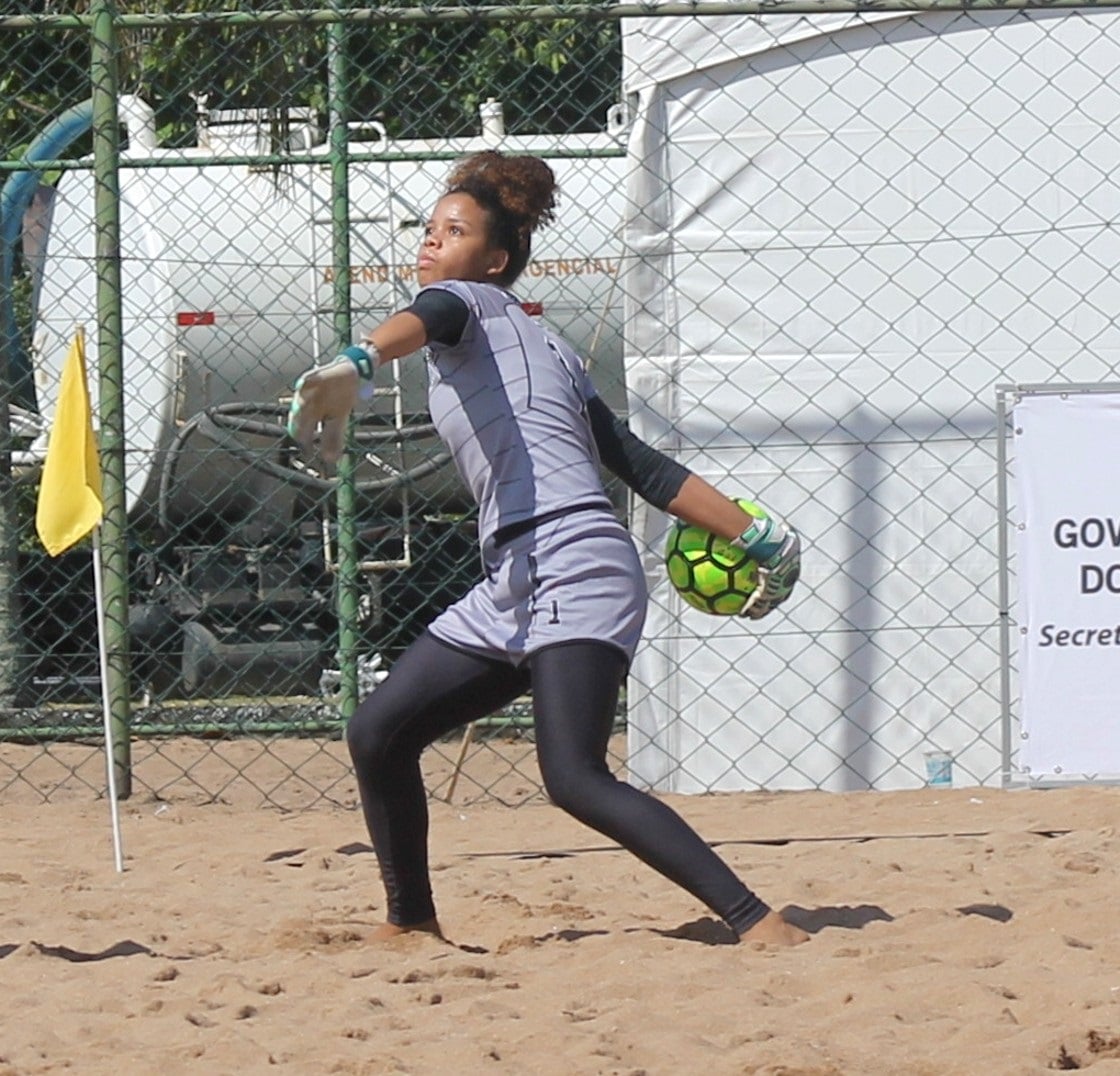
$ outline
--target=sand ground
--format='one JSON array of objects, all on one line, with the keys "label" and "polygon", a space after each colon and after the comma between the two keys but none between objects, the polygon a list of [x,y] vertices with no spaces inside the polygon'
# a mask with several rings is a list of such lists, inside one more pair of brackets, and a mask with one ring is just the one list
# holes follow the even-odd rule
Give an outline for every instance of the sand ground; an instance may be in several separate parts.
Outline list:
[{"label": "sand ground", "polygon": [[[783,952],[744,947],[693,898],[533,795],[522,764],[487,776],[477,766],[501,766],[498,752],[483,753],[451,802],[433,801],[431,842],[437,900],[449,942],[417,936],[375,946],[368,935],[383,918],[381,885],[338,744],[305,757],[308,745],[279,741],[268,756],[309,787],[331,787],[330,797],[293,792],[288,810],[260,806],[267,777],[211,744],[194,765],[203,783],[224,789],[210,797],[152,778],[119,807],[125,871],[114,870],[109,806],[94,795],[95,769],[69,793],[43,803],[28,780],[13,783],[0,801],[5,837],[0,879],[0,1074],[354,1073],[717,1074],[1015,1074],[1079,1068],[1120,1074],[1120,787],[1079,785],[1058,789],[931,789],[886,793],[747,793],[667,798],[759,893],[810,929],[810,943]],[[478,786],[501,781],[515,807],[473,795]],[[446,788],[446,763],[435,761],[432,781]],[[184,741],[178,763],[200,749]],[[228,773],[255,773],[248,785]],[[0,762],[23,749],[7,745]]]}]

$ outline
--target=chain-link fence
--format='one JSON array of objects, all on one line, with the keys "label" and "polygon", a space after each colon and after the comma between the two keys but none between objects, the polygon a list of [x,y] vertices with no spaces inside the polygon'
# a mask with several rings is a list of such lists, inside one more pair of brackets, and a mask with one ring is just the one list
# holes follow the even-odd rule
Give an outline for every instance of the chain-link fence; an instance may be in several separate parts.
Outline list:
[{"label": "chain-link fence", "polygon": [[[637,8],[425,7],[364,10],[195,1],[183,14],[146,13],[144,3],[18,3],[0,19],[4,392],[0,407],[0,793],[47,798],[103,788],[102,720],[107,708],[119,734],[114,761],[122,791],[224,797],[235,784],[278,806],[354,798],[341,738],[347,715],[433,615],[471,586],[477,571],[472,508],[430,427],[422,361],[390,364],[336,474],[298,456],[282,431],[292,381],[413,295],[415,247],[452,160],[482,147],[544,155],[558,174],[562,196],[557,224],[541,234],[519,289],[526,306],[586,355],[601,395],[645,436],[731,492],[752,495],[792,518],[806,537],[805,580],[789,611],[753,625],[685,611],[659,566],[665,523],[608,486],[645,550],[653,592],[649,630],[620,713],[613,762],[651,788],[899,787],[922,782],[925,749],[949,750],[964,783],[998,780],[1000,720],[994,386],[1002,382],[1117,378],[1115,180],[1120,29],[1108,10],[769,15],[651,18]],[[34,537],[35,494],[62,366],[77,328],[86,330],[104,473],[105,671],[101,667],[88,542],[52,560]],[[432,749],[432,794],[517,802],[540,794],[527,703]]]}]

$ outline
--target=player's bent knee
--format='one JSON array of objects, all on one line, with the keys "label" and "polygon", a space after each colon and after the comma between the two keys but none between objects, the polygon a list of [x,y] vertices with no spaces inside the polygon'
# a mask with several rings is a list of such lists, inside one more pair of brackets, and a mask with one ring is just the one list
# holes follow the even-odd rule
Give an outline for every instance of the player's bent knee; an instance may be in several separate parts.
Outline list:
[{"label": "player's bent knee", "polygon": [[389,738],[381,732],[383,726],[368,713],[363,713],[360,708],[349,720],[346,727],[346,737],[348,749],[353,763],[358,769],[367,770],[384,764],[389,752]]},{"label": "player's bent knee", "polygon": [[596,825],[600,813],[596,808],[600,798],[599,793],[603,781],[615,782],[609,773],[602,773],[589,768],[584,770],[570,770],[542,773],[543,782],[546,793],[553,804],[580,821],[590,825]]}]

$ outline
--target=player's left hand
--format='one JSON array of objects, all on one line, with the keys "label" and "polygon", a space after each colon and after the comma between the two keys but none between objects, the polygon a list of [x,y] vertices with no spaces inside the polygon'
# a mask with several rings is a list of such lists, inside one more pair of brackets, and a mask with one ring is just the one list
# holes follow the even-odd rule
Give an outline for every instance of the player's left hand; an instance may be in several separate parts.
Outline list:
[{"label": "player's left hand", "polygon": [[800,538],[793,529],[779,520],[768,516],[755,518],[737,542],[758,564],[758,582],[741,615],[759,620],[788,599],[801,572]]},{"label": "player's left hand", "polygon": [[306,452],[311,449],[317,432],[321,431],[319,441],[319,454],[324,461],[332,464],[340,458],[344,449],[346,428],[351,413],[359,398],[359,373],[354,363],[348,357],[329,365],[314,368],[301,375],[295,383],[287,421],[287,432]]}]

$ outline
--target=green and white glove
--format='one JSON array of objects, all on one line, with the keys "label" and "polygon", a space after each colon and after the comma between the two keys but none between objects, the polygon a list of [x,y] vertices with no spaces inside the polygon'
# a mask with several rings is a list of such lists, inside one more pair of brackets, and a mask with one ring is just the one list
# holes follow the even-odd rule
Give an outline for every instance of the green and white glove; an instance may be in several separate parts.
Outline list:
[{"label": "green and white glove", "polygon": [[301,375],[295,383],[287,421],[287,433],[306,451],[310,451],[319,432],[319,455],[325,462],[333,464],[340,458],[345,448],[346,429],[350,415],[358,400],[372,395],[375,356],[364,347],[352,346],[345,349],[331,364],[314,368]]},{"label": "green and white glove", "polygon": [[742,548],[759,566],[758,584],[740,615],[760,620],[789,597],[800,574],[800,538],[791,527],[768,515],[753,518],[751,523],[734,544]]}]

